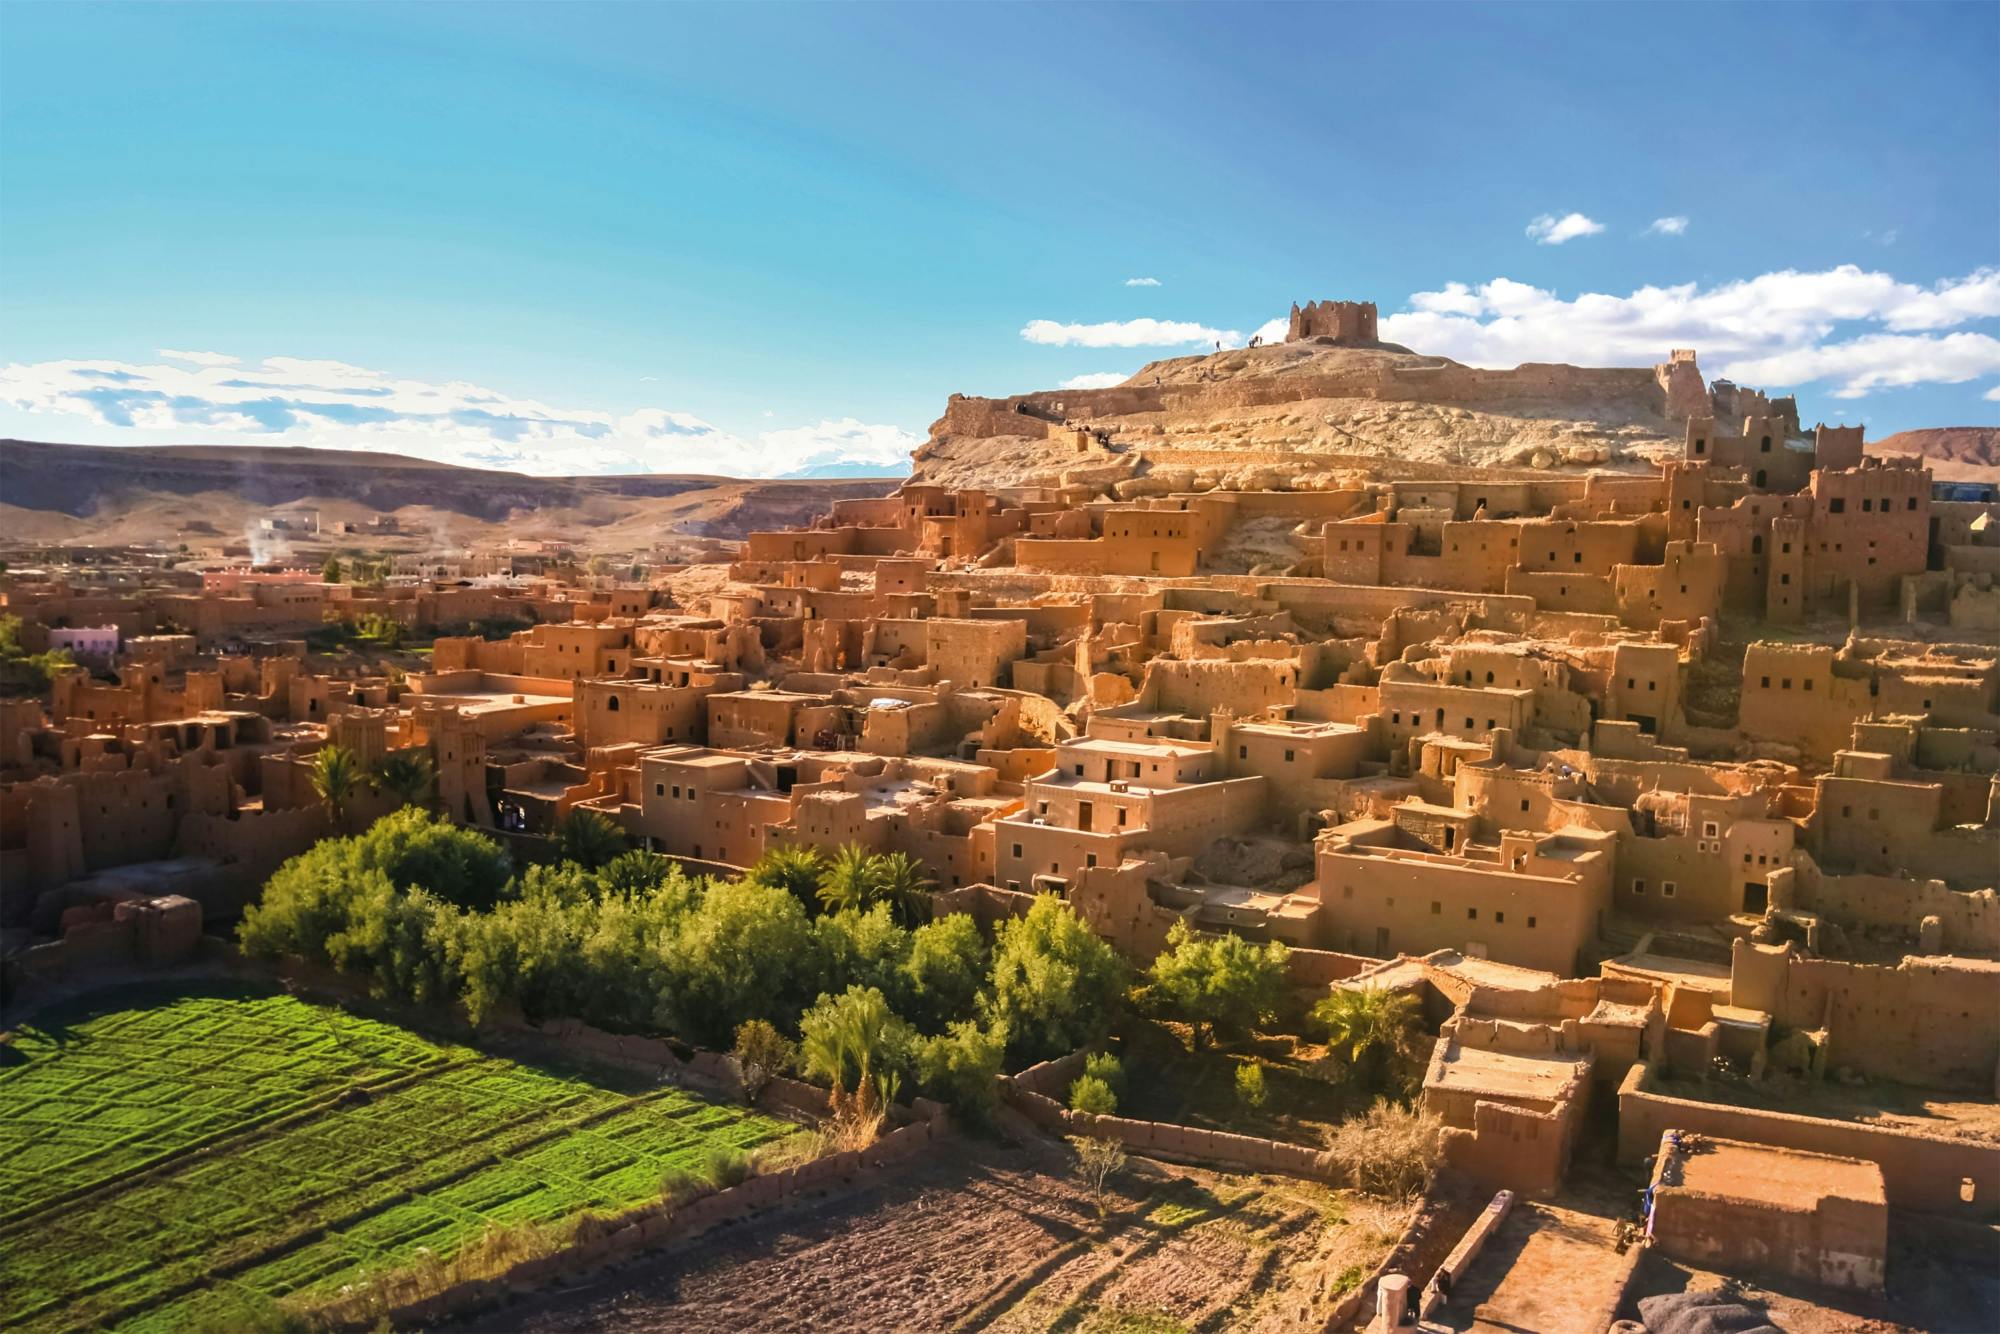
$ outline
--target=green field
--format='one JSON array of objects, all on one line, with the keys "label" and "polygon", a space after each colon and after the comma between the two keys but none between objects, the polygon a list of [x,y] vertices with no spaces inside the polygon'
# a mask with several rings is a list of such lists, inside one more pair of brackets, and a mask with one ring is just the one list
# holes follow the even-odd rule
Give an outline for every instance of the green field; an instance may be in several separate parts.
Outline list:
[{"label": "green field", "polygon": [[787,1136],[793,1125],[629,1075],[517,1062],[258,987],[231,983],[120,989],[38,1015],[0,1055],[0,1327],[23,1330],[245,1328],[289,1293],[334,1289],[367,1273],[410,1262],[423,1247],[444,1259],[492,1222],[552,1222],[584,1210],[626,1207],[654,1197],[670,1170],[694,1170],[711,1144],[753,1147]]}]

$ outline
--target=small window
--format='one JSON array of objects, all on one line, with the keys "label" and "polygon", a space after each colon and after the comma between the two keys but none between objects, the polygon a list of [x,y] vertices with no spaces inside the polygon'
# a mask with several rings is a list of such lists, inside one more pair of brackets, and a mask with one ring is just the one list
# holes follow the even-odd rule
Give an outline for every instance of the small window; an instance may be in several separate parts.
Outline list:
[{"label": "small window", "polygon": [[1503,911],[1496,911],[1494,914],[1494,920],[1495,924],[1504,924],[1505,920],[1505,915]]},{"label": "small window", "polygon": [[1830,513],[1842,513],[1845,509],[1845,502],[1844,498],[1838,497],[1830,499],[1829,506]]},{"label": "small window", "polygon": [[1643,878],[1635,878],[1632,883],[1631,892],[1635,895],[1644,895],[1646,892],[1646,884]]},{"label": "small window", "polygon": [[1289,763],[1294,762],[1295,756],[1294,750],[1287,748],[1284,752],[1284,762]]},{"label": "small window", "polygon": [[1520,805],[1522,812],[1527,812],[1530,808],[1530,800],[1524,797],[1521,801]]},{"label": "small window", "polygon": [[1661,893],[1662,897],[1669,898],[1675,897],[1677,890],[1677,882],[1671,881],[1663,881],[1661,885]]},{"label": "small window", "polygon": [[1012,856],[1017,859],[1023,858],[1024,853],[1023,845],[1018,843],[1012,844]]},{"label": "small window", "polygon": [[1535,928],[1537,924],[1537,919],[1535,915],[1530,915],[1527,920],[1527,926],[1531,929]]},{"label": "small window", "polygon": [[666,796],[666,784],[655,784],[655,796]]},{"label": "small window", "polygon": [[1477,911],[1476,907],[1468,907],[1466,911],[1468,920],[1477,921]]},{"label": "small window", "polygon": [[1247,745],[1239,745],[1238,752],[1238,756],[1239,760],[1247,759]]},{"label": "small window", "polygon": [[1441,901],[1432,901],[1431,906],[1431,911],[1432,915],[1441,915]]}]

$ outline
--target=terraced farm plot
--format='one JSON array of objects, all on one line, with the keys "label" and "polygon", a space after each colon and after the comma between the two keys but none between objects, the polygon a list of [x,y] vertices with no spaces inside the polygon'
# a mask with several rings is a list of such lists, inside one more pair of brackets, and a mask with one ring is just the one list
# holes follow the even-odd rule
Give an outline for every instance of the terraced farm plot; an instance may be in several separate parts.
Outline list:
[{"label": "terraced farm plot", "polygon": [[255,987],[233,984],[99,993],[24,1026],[0,1070],[0,1327],[25,1330],[243,1328],[290,1294],[331,1288],[410,1261],[425,1247],[443,1259],[492,1223],[552,1223],[587,1209],[623,1208],[654,1197],[670,1171],[695,1169],[712,1144],[751,1148],[793,1133],[794,1125],[628,1075],[522,1063]]}]

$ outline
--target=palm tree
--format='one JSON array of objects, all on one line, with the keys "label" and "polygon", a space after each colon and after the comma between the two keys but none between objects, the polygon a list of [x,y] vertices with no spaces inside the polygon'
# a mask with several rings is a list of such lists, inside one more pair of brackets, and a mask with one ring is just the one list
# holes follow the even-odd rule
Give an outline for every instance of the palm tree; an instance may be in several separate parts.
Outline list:
[{"label": "palm tree", "polygon": [[825,859],[817,849],[805,846],[779,846],[767,850],[750,869],[746,878],[757,884],[786,890],[806,905],[810,912],[819,908],[818,890],[828,869]]},{"label": "palm tree", "polygon": [[906,853],[898,851],[871,859],[871,869],[874,882],[874,901],[887,901],[905,925],[916,918],[917,911],[932,883],[920,863]]},{"label": "palm tree", "polygon": [[338,745],[326,745],[313,756],[311,775],[313,788],[327,808],[330,817],[337,830],[345,832],[348,807],[364,780],[360,762],[352,750]]},{"label": "palm tree", "polygon": [[375,767],[374,780],[377,786],[395,796],[402,804],[427,807],[435,784],[435,770],[428,753],[423,751],[409,751],[385,756]]},{"label": "palm tree", "polygon": [[877,898],[874,858],[859,846],[850,844],[840,848],[820,879],[817,894],[827,912],[836,912],[849,909],[863,911]]},{"label": "palm tree", "polygon": [[623,831],[607,817],[596,811],[585,808],[575,808],[557,825],[556,838],[559,854],[565,860],[575,862],[587,869],[594,870],[611,862],[629,850],[629,844]]},{"label": "palm tree", "polygon": [[1416,998],[1407,992],[1378,988],[1337,988],[1315,1005],[1312,1016],[1329,1031],[1328,1049],[1343,1056],[1349,1065],[1378,1087],[1384,1080],[1390,1058],[1410,1056],[1416,1045],[1422,1015]]}]

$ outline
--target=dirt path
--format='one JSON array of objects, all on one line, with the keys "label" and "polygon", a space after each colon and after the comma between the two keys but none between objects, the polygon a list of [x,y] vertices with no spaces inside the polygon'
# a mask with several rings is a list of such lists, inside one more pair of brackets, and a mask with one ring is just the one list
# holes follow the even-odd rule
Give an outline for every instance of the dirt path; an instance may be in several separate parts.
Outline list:
[{"label": "dirt path", "polygon": [[1039,1137],[1011,1147],[972,1142],[865,1189],[725,1229],[681,1253],[644,1260],[576,1288],[551,1292],[477,1319],[477,1329],[717,1332],[824,1329],[1032,1331],[1318,1329],[1337,1298],[1388,1250],[1410,1212],[1292,1181],[1217,1174],[1134,1161],[1119,1184],[1111,1224],[1099,1226],[1092,1200],[1071,1176],[1065,1148]]}]

